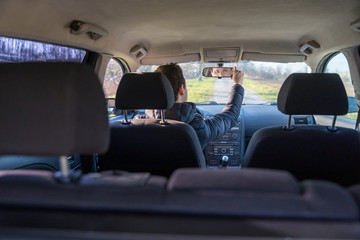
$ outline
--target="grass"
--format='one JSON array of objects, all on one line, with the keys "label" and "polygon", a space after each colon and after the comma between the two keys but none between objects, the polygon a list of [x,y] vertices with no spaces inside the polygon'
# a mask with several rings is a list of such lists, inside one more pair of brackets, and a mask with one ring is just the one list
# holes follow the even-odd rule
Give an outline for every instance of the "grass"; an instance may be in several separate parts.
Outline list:
[{"label": "grass", "polygon": [[[245,79],[243,86],[253,92],[261,96],[267,100],[271,102],[277,102],[277,97],[279,90],[278,88],[264,84],[262,80],[262,82],[248,79]],[[347,119],[356,120],[357,118],[357,113],[350,113],[345,115],[339,116]]]},{"label": "grass", "polygon": [[357,113],[349,113],[346,115],[338,116],[341,117],[349,119],[354,120],[356,121],[357,117]]},{"label": "grass", "polygon": [[188,94],[188,102],[193,102],[202,103],[208,101],[212,98],[214,90],[214,85],[216,78],[209,78],[202,80],[198,80],[198,78],[195,78],[191,79],[186,79],[187,88]]},{"label": "grass", "polygon": [[258,81],[247,79],[245,79],[244,82],[243,86],[247,89],[248,89],[252,92],[259,95],[270,102],[277,102],[277,97],[279,90],[280,89],[261,83]]}]

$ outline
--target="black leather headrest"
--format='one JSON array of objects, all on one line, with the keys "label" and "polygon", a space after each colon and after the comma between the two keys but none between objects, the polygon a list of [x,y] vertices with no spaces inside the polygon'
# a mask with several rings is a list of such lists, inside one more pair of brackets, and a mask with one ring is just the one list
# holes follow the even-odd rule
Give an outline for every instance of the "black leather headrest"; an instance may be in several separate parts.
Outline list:
[{"label": "black leather headrest", "polygon": [[168,109],[172,107],[175,99],[172,87],[169,81],[166,76],[159,72],[155,72],[151,73],[126,73],[122,78],[118,87],[116,98],[116,108],[121,109]]},{"label": "black leather headrest", "polygon": [[52,155],[57,156],[78,153],[89,154],[97,152],[105,152],[108,147],[110,138],[105,99],[102,89],[97,77],[89,67],[76,63],[9,63],[0,65],[0,154],[29,155]]},{"label": "black leather headrest", "polygon": [[348,113],[348,103],[346,91],[339,75],[338,74],[322,73],[294,73],[287,78],[283,84],[279,92],[277,102],[278,109],[285,114],[297,115],[306,114],[331,115],[343,115]]}]

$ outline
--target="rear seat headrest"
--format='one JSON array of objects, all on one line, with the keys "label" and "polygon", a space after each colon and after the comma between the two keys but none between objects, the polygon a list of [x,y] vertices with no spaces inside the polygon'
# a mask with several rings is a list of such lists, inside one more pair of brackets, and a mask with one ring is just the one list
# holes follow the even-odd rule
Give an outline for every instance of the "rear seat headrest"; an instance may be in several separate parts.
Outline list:
[{"label": "rear seat headrest", "polygon": [[287,78],[283,84],[279,92],[277,102],[278,109],[285,114],[297,115],[306,114],[333,115],[343,115],[348,113],[348,103],[346,91],[339,75],[338,74],[322,73],[294,73]]},{"label": "rear seat headrest", "polygon": [[108,149],[110,135],[105,100],[102,89],[97,77],[89,67],[79,63],[8,63],[0,65],[0,154],[29,155],[52,155],[57,156],[78,153],[89,154],[97,152],[104,152]]},{"label": "rear seat headrest", "polygon": [[121,109],[168,109],[172,107],[175,99],[172,87],[169,81],[166,76],[159,72],[155,72],[151,73],[126,73],[122,78],[119,85],[116,95],[116,108]]},{"label": "rear seat headrest", "polygon": [[[246,168],[241,170],[235,169],[214,170],[212,169],[179,169],[174,172],[169,179],[167,189],[170,191],[204,191],[209,190],[230,191],[267,192],[272,192],[294,194],[298,194],[300,191],[297,181],[291,174],[285,171],[268,169],[252,169]],[[263,182],[265,178],[267,182]]]}]

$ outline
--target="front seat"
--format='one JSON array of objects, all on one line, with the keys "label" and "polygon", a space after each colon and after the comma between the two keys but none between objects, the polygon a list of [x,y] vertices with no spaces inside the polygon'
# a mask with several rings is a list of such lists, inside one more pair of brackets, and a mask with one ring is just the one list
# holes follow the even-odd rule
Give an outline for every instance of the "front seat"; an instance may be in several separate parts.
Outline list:
[{"label": "front seat", "polygon": [[2,63],[0,67],[0,155],[10,155],[3,160],[21,162],[28,169],[34,169],[33,165],[37,166],[41,163],[45,163],[49,160],[60,162],[60,169],[64,170],[66,177],[69,173],[66,156],[77,154],[91,154],[95,152],[106,152],[109,144],[110,134],[105,99],[98,78],[87,65],[75,63]]},{"label": "front seat", "polygon": [[[360,182],[360,176],[358,172],[360,168],[360,133],[354,130],[335,126],[336,115],[343,115],[347,113],[348,109],[347,95],[339,75],[335,74],[326,74],[314,73],[310,74],[302,73],[296,73],[289,76],[281,87],[278,97],[278,109],[285,114],[289,114],[289,123],[287,127],[281,126],[263,128],[256,132],[251,139],[244,157],[243,166],[248,167],[261,168],[280,169],[289,171],[299,179],[306,179],[310,178],[334,181],[346,186]],[[333,127],[324,126],[305,125],[290,126],[291,115],[302,115],[304,114],[329,115],[334,115]]]},{"label": "front seat", "polygon": [[[163,119],[135,119],[122,121],[122,120],[110,122],[111,134],[110,146],[109,150],[106,154],[98,156],[98,166],[100,171],[118,169],[134,172],[149,172],[156,175],[169,176],[175,170],[179,168],[199,167],[206,168],[205,159],[197,135],[192,127],[182,122],[171,120],[167,120]],[[124,110],[124,114],[127,110],[140,109],[159,109],[163,110],[168,109],[174,104],[174,95],[173,90],[169,81],[162,73],[127,73],[123,77],[119,85],[116,96],[116,108]]]}]

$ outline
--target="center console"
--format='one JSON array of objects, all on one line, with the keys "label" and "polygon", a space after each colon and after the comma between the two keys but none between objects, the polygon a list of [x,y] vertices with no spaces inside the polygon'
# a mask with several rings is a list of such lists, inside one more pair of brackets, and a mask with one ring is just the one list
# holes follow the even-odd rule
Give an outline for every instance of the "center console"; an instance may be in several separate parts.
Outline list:
[{"label": "center console", "polygon": [[241,136],[242,131],[240,123],[238,125],[232,128],[220,138],[213,141],[208,144],[205,149],[205,155],[207,163],[207,167],[210,168],[228,167],[229,168],[239,168],[241,165],[242,148],[241,143]]}]

